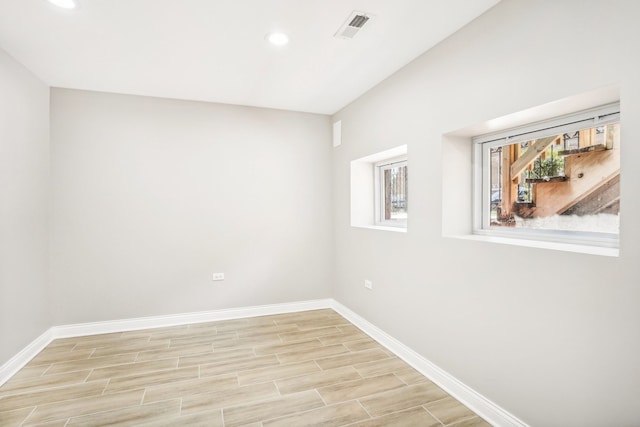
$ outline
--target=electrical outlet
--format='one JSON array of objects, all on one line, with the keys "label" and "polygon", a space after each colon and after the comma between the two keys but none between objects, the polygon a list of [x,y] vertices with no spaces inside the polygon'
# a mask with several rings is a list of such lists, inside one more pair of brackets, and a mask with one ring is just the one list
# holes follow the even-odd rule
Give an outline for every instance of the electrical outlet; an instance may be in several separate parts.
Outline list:
[{"label": "electrical outlet", "polygon": [[224,274],[225,273],[213,273],[213,281],[221,281],[225,279]]},{"label": "electrical outlet", "polygon": [[373,288],[372,281],[368,280],[365,280],[364,283],[364,287],[367,289],[372,290]]}]

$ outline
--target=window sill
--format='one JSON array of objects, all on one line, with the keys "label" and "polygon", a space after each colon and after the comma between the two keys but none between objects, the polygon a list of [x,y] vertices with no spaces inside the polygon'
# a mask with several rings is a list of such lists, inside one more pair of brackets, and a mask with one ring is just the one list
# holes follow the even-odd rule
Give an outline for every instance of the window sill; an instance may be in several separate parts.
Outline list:
[{"label": "window sill", "polygon": [[406,233],[408,228],[404,227],[380,226],[374,225],[352,225],[352,227],[356,228],[360,228],[376,230],[383,231],[388,231],[400,233]]},{"label": "window sill", "polygon": [[567,243],[563,243],[507,237],[479,235],[457,235],[455,236],[446,236],[446,237],[492,243],[504,244],[534,248],[554,250],[602,256],[615,257],[619,256],[619,248],[604,247]]}]

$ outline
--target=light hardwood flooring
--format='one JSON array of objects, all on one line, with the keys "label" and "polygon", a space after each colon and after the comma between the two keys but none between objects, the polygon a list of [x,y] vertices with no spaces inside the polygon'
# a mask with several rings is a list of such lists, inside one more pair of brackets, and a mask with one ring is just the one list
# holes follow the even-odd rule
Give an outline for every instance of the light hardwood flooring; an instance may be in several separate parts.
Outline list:
[{"label": "light hardwood flooring", "polygon": [[490,425],[331,309],[295,313],[55,340],[0,388],[0,426],[159,426],[218,426],[283,427],[320,425],[325,426],[431,426],[477,427]]}]

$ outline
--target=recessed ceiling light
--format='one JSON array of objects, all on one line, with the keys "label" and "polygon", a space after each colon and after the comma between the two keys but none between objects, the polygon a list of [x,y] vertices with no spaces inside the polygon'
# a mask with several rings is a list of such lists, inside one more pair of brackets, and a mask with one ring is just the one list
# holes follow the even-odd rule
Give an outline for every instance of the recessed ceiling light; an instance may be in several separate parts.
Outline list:
[{"label": "recessed ceiling light", "polygon": [[48,2],[52,4],[61,8],[68,9],[75,9],[79,6],[76,0],[48,0]]},{"label": "recessed ceiling light", "polygon": [[275,33],[270,33],[265,37],[268,42],[276,46],[283,46],[289,43],[289,38],[285,33],[277,32],[273,32]]}]

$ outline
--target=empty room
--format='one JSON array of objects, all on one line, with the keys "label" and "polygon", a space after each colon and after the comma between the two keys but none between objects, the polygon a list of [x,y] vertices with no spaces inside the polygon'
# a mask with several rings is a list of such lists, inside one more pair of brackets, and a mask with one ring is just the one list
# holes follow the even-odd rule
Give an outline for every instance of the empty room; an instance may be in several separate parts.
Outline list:
[{"label": "empty room", "polygon": [[634,427],[640,426],[640,179],[640,4],[634,0],[236,0],[0,0],[0,426],[237,426]]}]

